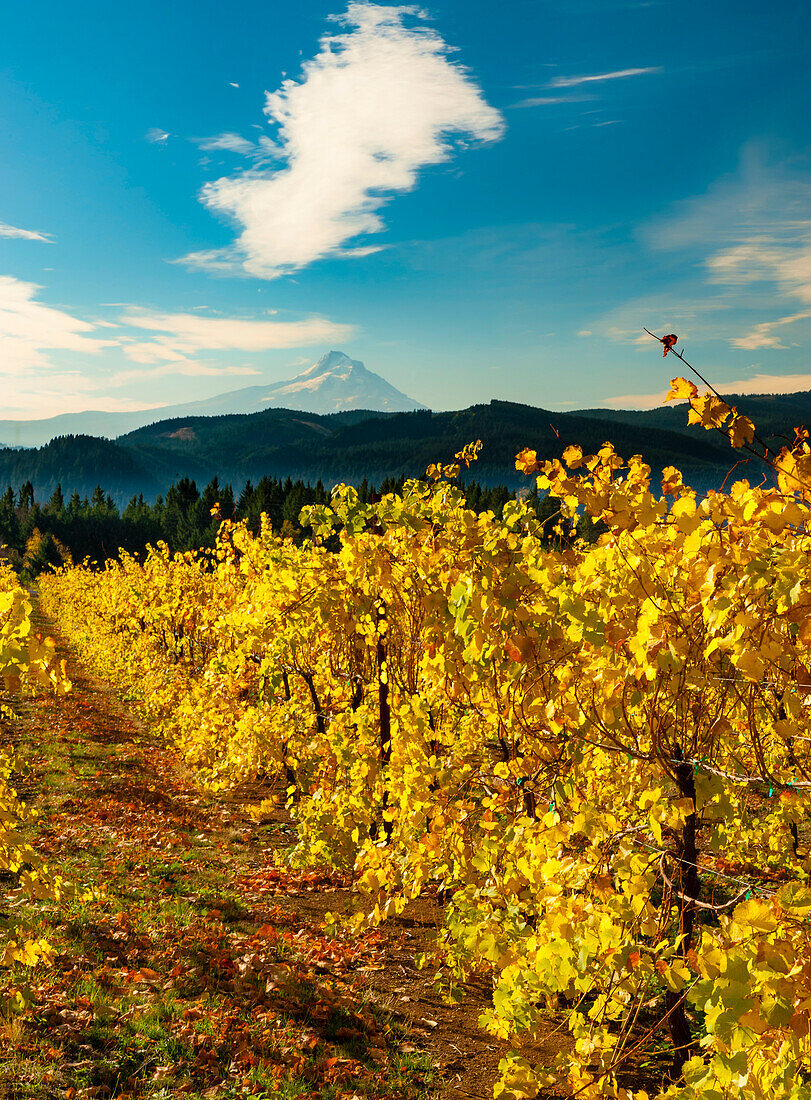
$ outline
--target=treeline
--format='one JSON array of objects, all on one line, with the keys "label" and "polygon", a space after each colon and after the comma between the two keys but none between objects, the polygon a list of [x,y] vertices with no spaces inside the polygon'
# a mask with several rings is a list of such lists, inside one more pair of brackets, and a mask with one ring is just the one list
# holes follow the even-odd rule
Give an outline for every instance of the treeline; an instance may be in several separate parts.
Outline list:
[{"label": "treeline", "polygon": [[[121,510],[99,484],[89,497],[75,492],[66,499],[59,485],[45,503],[36,499],[33,484],[28,480],[17,493],[10,486],[0,498],[0,554],[28,581],[48,567],[88,559],[98,562],[117,556],[120,548],[137,555],[161,539],[175,552],[213,546],[221,518],[245,520],[255,534],[259,530],[261,513],[267,513],[274,531],[299,543],[307,533],[298,520],[304,505],[329,503],[329,491],[320,480],[313,484],[299,480],[264,477],[255,485],[248,481],[237,497],[230,484],[221,484],[216,477],[200,491],[194,480],[182,478],[151,504],[138,494]],[[504,486],[490,487],[471,482],[465,486],[469,508],[479,512],[491,510],[498,513],[515,494]],[[362,501],[368,503],[385,493],[400,491],[404,479],[386,479],[377,487],[364,479],[356,487]],[[556,506],[537,499],[533,501],[540,514],[551,514]],[[211,516],[214,505],[219,505],[219,515]]]}]

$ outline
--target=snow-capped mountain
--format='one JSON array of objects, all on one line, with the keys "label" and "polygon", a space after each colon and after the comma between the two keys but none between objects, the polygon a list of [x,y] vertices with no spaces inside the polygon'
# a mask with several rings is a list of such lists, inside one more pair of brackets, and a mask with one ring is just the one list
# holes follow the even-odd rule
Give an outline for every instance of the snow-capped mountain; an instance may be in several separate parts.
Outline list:
[{"label": "snow-capped mountain", "polygon": [[330,351],[310,367],[290,381],[266,387],[267,396],[260,399],[263,407],[273,406],[305,409],[312,412],[325,413],[356,409],[391,412],[409,411],[426,407],[401,392],[379,375],[368,370],[362,362],[351,359],[341,351]]},{"label": "snow-capped mountain", "polygon": [[354,409],[388,412],[410,411],[426,407],[402,393],[378,374],[368,370],[362,362],[351,359],[342,352],[332,350],[293,379],[267,385],[246,387],[203,400],[125,413],[91,411],[65,414],[41,420],[18,421],[10,420],[0,421],[0,436],[8,446],[41,446],[58,435],[81,434],[113,438],[154,422],[186,416],[208,416],[253,413],[274,407],[324,414]]},{"label": "snow-capped mountain", "polygon": [[155,410],[163,418],[186,415],[216,415],[253,412],[272,407],[286,408],[322,414],[354,409],[390,412],[409,411],[426,407],[403,394],[378,374],[368,370],[362,362],[351,359],[343,352],[332,350],[314,364],[290,380],[263,386],[248,387],[207,400],[173,407],[172,410]]}]

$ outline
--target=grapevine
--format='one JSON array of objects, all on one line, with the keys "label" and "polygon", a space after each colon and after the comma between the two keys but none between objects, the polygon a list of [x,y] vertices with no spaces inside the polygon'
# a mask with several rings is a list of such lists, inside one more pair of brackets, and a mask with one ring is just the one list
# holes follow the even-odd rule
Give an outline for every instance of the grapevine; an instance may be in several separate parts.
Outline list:
[{"label": "grapevine", "polygon": [[454,478],[477,454],[476,444],[374,503],[363,503],[351,486],[336,486],[329,503],[303,510],[313,537],[299,547],[264,524],[256,536],[242,523],[222,522],[215,550],[173,555],[160,543],[143,562],[124,554],[100,570],[84,564],[41,577],[43,601],[87,659],[124,689],[215,789],[261,775],[287,803],[299,829],[290,861],[352,869],[370,922],[384,921],[428,889],[440,890],[446,912],[435,958],[452,993],[472,972],[490,972],[494,999],[481,1024],[517,1047],[558,1027],[570,1036],[561,1054],[534,1065],[517,1052],[504,1059],[495,1096],[510,1100],[562,1085],[579,1097],[643,1098],[631,1071],[668,1041],[670,1054],[658,1065],[660,1097],[810,1097],[811,865],[807,843],[811,805],[811,449],[804,431],[779,452],[759,447],[753,424],[715,393],[674,378],[669,396],[688,401],[690,419],[765,460],[767,473],[700,497],[668,466],[658,488],[641,457],[621,458],[608,443],[591,456],[574,444],[549,463],[527,448],[515,461],[560,507],[561,531],[589,517],[607,528],[594,545],[574,537],[550,546],[532,507],[512,500],[499,515],[470,511]]},{"label": "grapevine", "polygon": [[[14,723],[13,692],[47,689],[62,693],[70,688],[63,662],[56,660],[54,642],[35,633],[31,617],[32,606],[28,593],[21,588],[13,571],[0,562],[0,682],[5,698],[0,697],[0,729]],[[5,892],[5,904],[16,907],[20,901],[57,902],[72,892],[71,887],[45,864],[41,856],[26,840],[24,830],[35,814],[15,792],[14,777],[19,765],[11,746],[0,749],[0,868],[10,885]],[[53,950],[39,928],[4,913],[3,931],[0,935],[0,965],[7,968],[52,962]],[[10,990],[10,1007],[19,1007],[22,1001],[20,990]]]}]

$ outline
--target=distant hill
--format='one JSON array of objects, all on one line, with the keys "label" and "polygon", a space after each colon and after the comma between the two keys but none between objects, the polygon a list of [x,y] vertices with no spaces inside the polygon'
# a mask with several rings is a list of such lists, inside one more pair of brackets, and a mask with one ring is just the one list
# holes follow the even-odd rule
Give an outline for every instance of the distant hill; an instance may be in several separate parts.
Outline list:
[{"label": "distant hill", "polygon": [[326,414],[352,409],[393,412],[421,409],[425,406],[405,395],[379,375],[367,369],[362,362],[351,359],[342,352],[332,350],[291,380],[266,385],[245,387],[203,400],[130,412],[111,412],[93,411],[63,414],[48,419],[25,421],[0,420],[0,437],[9,446],[41,446],[57,436],[84,435],[112,438],[153,423],[183,416],[216,416],[253,413],[276,407]]},{"label": "distant hill", "polygon": [[434,413],[427,410],[385,415],[344,413],[323,417],[279,409],[241,417],[183,417],[136,430],[117,442],[132,451],[156,478],[184,476],[190,469],[204,467],[209,475],[239,481],[266,473],[309,479],[381,480],[384,476],[422,475],[428,463],[449,458],[467,442],[480,437],[485,445],[475,472],[476,478],[488,482],[524,483],[514,466],[515,453],[527,445],[552,458],[569,442],[579,442],[587,449],[597,449],[609,435],[621,454],[643,453],[655,468],[669,464],[676,456],[697,473],[711,477],[728,461],[727,451],[702,432],[688,439],[675,432],[617,423],[609,425],[592,418],[558,413],[510,402],[494,401],[455,412]]},{"label": "distant hill", "polygon": [[[493,401],[452,412],[432,412],[426,409],[392,412],[353,408],[326,414],[272,406],[261,412],[203,415],[199,410],[138,427],[112,441],[84,435],[65,435],[38,449],[0,450],[0,488],[31,480],[39,498],[47,497],[59,483],[65,493],[89,494],[98,483],[120,503],[138,492],[151,499],[184,476],[206,485],[215,476],[239,490],[248,478],[255,482],[265,475],[292,479],[380,483],[387,476],[422,476],[429,463],[449,459],[467,442],[481,438],[485,447],[470,476],[486,485],[516,486],[529,484],[514,468],[514,455],[527,445],[546,458],[559,456],[566,444],[578,443],[592,453],[609,439],[623,457],[640,453],[656,472],[671,464],[682,469],[688,482],[702,492],[721,483],[743,453],[733,452],[721,434],[687,426],[685,404],[644,411],[590,410],[563,413],[505,401]],[[795,424],[811,422],[811,391],[790,395],[729,397],[774,444],[792,436]],[[333,379],[362,379],[357,363],[325,359],[301,376],[327,395]],[[763,471],[754,463],[737,467],[736,476],[760,477]]]},{"label": "distant hill", "polygon": [[27,481],[31,482],[39,499],[47,499],[60,484],[67,496],[75,490],[82,496],[91,495],[96,486],[100,485],[120,501],[140,493],[153,498],[163,487],[163,483],[155,479],[134,453],[114,442],[89,436],[67,436],[58,438],[38,449],[20,449],[0,451],[0,486],[12,485],[16,490]]},{"label": "distant hill", "polygon": [[48,496],[58,482],[67,495],[75,488],[84,495],[98,483],[121,503],[137,491],[151,498],[184,476],[205,484],[215,476],[239,490],[246,480],[256,481],[265,475],[334,482],[368,480],[378,483],[387,476],[422,476],[429,463],[449,459],[467,442],[481,438],[485,448],[471,475],[484,484],[528,485],[528,481],[514,469],[514,455],[526,445],[545,457],[557,457],[568,443],[579,442],[587,452],[597,450],[609,438],[622,455],[642,454],[656,471],[669,464],[680,465],[689,481],[702,491],[721,482],[740,454],[733,454],[724,439],[696,428],[687,434],[662,427],[580,414],[556,412],[505,401],[493,401],[458,411],[437,413],[427,410],[393,413],[353,410],[325,415],[273,408],[259,413],[218,416],[183,416],[138,428],[113,442],[80,436],[64,437],[36,450],[0,451],[0,487],[31,480],[39,497]]},{"label": "distant hill", "polygon": [[[753,395],[722,394],[722,398],[752,420],[761,437],[769,437],[769,442],[780,444],[793,439],[793,428],[800,425],[811,426],[811,391],[801,391],[790,394],[775,394]],[[647,410],[618,410],[601,408],[578,410],[574,415],[592,419],[636,426],[650,426],[692,436],[698,429],[688,423],[685,403],[675,403]]]}]

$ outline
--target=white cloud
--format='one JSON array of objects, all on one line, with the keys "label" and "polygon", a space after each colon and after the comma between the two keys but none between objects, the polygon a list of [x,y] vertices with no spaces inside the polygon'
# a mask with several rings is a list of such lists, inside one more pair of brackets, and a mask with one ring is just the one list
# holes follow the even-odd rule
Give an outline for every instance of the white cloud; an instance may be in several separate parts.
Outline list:
[{"label": "white cloud", "polygon": [[713,251],[764,238],[773,238],[789,244],[796,235],[808,232],[811,189],[806,168],[795,164],[771,163],[762,146],[753,142],[743,147],[736,171],[721,178],[700,194],[675,203],[668,215],[654,219],[641,228],[640,235],[645,243],[657,251],[698,250],[705,256]]},{"label": "white cloud", "polygon": [[48,243],[53,243],[53,239],[51,235],[35,231],[21,229],[10,225],[6,223],[0,222],[0,237],[21,239],[38,241]]},{"label": "white cloud", "polygon": [[[130,398],[104,397],[104,390],[173,375],[204,378],[257,376],[261,372],[252,364],[223,363],[224,352],[254,353],[271,350],[340,344],[354,336],[354,328],[317,317],[294,321],[252,320],[187,313],[160,313],[126,305],[117,323],[105,320],[84,320],[37,300],[40,286],[8,276],[0,276],[0,380],[3,384],[3,402],[7,416],[38,417],[89,409],[113,411],[153,407],[143,396]],[[112,370],[122,355],[140,368]],[[110,351],[101,362],[100,352]],[[90,356],[97,360],[90,368]]]},{"label": "white cloud", "polygon": [[[744,148],[738,172],[719,181],[707,194],[681,202],[670,217],[650,224],[642,232],[643,238],[655,249],[696,253],[706,271],[706,280],[719,289],[716,293],[732,305],[763,315],[792,303],[811,304],[811,187],[806,170],[794,164],[770,164],[758,144]],[[756,322],[744,336],[726,336],[732,346],[749,350],[785,347],[775,329],[807,318],[805,312]]]},{"label": "white cloud", "polygon": [[304,64],[301,80],[286,79],[279,90],[267,95],[265,113],[278,130],[278,152],[287,163],[276,169],[254,169],[206,184],[200,199],[210,209],[231,219],[243,229],[231,248],[194,253],[184,258],[188,264],[213,270],[241,269],[260,278],[273,278],[329,255],[359,255],[345,244],[385,228],[379,212],[393,194],[415,188],[419,169],[450,159],[455,139],[496,140],[504,131],[502,115],[487,103],[465,67],[449,58],[450,49],[438,33],[423,25],[424,13],[411,6],[352,2],[339,20],[346,30],[323,37],[318,55]]},{"label": "white cloud", "polygon": [[678,202],[668,214],[639,227],[638,238],[651,250],[682,254],[668,265],[680,272],[669,286],[619,305],[590,325],[601,337],[624,343],[636,343],[647,352],[647,338],[640,334],[642,324],[658,332],[675,332],[684,338],[689,332],[693,340],[721,341],[744,351],[792,348],[783,327],[811,320],[810,311],[798,307],[811,305],[811,184],[804,162],[771,164],[758,144],[743,148],[738,171],[717,181],[703,194]]},{"label": "white cloud", "polygon": [[118,340],[102,340],[94,337],[97,326],[56,308],[47,306],[36,300],[37,293],[41,288],[32,283],[22,281],[9,276],[0,276],[0,376],[18,377],[34,370],[49,370],[51,365],[46,353],[53,350],[77,352],[93,355],[108,347],[117,346]]},{"label": "white cloud", "polygon": [[[212,369],[189,370],[190,357],[204,351],[224,350],[254,352],[324,344],[336,344],[350,339],[354,333],[353,326],[334,322],[321,318],[311,318],[299,321],[252,320],[179,313],[169,314],[157,313],[132,307],[121,318],[122,324],[160,334],[146,340],[123,344],[124,354],[133,361],[145,364],[163,362],[177,364],[177,373],[212,373]],[[226,373],[249,373],[250,369],[226,368]]]},{"label": "white cloud", "polygon": [[811,303],[811,220],[801,225],[793,225],[790,235],[774,232],[746,239],[707,258],[707,266],[711,281],[729,285],[744,285],[764,281],[775,282],[780,296],[797,298],[804,303]]},{"label": "white cloud", "polygon": [[739,337],[732,338],[730,342],[733,347],[749,350],[767,349],[784,349],[788,346],[782,342],[780,334],[772,331],[777,328],[811,318],[811,310],[807,310],[779,318],[773,321],[759,323],[748,333]]},{"label": "white cloud", "polygon": [[[151,378],[180,375],[194,377],[258,376],[261,372],[251,367],[228,366],[219,367],[191,360],[182,359],[179,363],[174,357],[170,362],[161,363],[148,369],[134,369],[119,371],[113,374],[109,380],[110,386],[121,386]],[[161,356],[140,358],[131,354],[133,361],[146,363],[153,362]]]},{"label": "white cloud", "polygon": [[87,411],[126,412],[160,407],[167,402],[148,402],[138,398],[98,396],[98,380],[73,372],[66,371],[37,377],[36,381],[15,385],[13,394],[7,399],[4,393],[3,416],[10,419],[38,419],[66,413]]},{"label": "white cloud", "polygon": [[171,134],[159,128],[152,127],[148,130],[145,136],[147,141],[156,144],[166,144]]},{"label": "white cloud", "polygon": [[51,353],[78,353],[83,357],[96,356],[106,348],[115,347],[119,341],[96,338],[98,325],[78,318],[63,310],[43,304],[37,297],[40,287],[9,276],[0,276],[0,379],[2,383],[4,415],[26,417],[48,416],[92,407],[109,410],[141,407],[136,402],[96,399],[97,380],[80,371],[55,365],[51,360]]},{"label": "white cloud", "polygon": [[554,88],[567,88],[589,83],[620,79],[655,73],[663,71],[661,65],[651,67],[631,68],[604,73],[569,77],[561,77],[555,78],[548,83],[547,87]]}]

